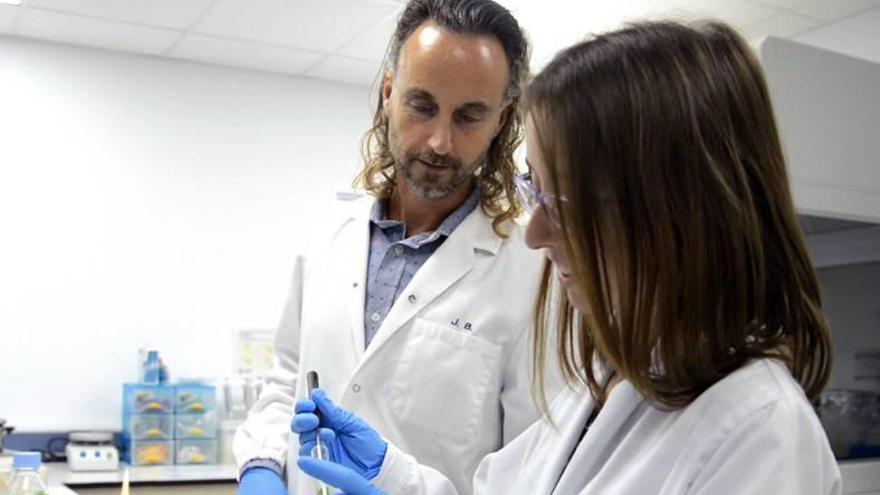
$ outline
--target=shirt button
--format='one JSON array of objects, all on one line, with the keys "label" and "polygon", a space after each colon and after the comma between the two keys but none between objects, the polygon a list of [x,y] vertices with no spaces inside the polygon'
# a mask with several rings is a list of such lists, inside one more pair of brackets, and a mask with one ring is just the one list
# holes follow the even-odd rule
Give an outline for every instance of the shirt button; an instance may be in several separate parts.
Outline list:
[{"label": "shirt button", "polygon": [[416,295],[412,294],[410,294],[407,299],[410,303],[414,303],[418,300],[417,299]]},{"label": "shirt button", "polygon": [[395,253],[398,255],[402,255],[404,250],[402,246],[398,245],[395,248]]},{"label": "shirt button", "polygon": [[353,393],[359,393],[361,390],[361,386],[358,384],[356,383],[352,385],[351,389]]},{"label": "shirt button", "polygon": [[370,318],[374,322],[378,322],[381,318],[380,314],[378,313],[373,313]]}]

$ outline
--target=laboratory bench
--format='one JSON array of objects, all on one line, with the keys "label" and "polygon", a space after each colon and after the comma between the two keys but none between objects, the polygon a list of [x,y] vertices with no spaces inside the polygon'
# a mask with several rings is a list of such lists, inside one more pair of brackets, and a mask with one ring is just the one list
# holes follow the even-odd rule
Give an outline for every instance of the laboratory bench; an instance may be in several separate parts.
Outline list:
[{"label": "laboratory bench", "polygon": [[[207,465],[193,466],[138,466],[130,467],[131,495],[176,494],[174,495],[235,495],[237,489],[236,478],[236,468],[232,465]],[[48,463],[49,495],[115,495],[119,493],[123,474],[122,468],[116,471],[104,472],[71,472],[65,463]],[[880,459],[865,459],[867,460],[838,461],[844,483],[844,495],[880,495]]]},{"label": "laboratory bench", "polygon": [[[129,466],[131,495],[173,494],[178,495],[235,495],[237,489],[236,478],[236,468],[232,465],[172,465],[168,466]],[[69,469],[66,463],[47,463],[48,475],[49,495],[117,495],[120,491],[123,474],[122,465],[117,471],[74,472]]]}]

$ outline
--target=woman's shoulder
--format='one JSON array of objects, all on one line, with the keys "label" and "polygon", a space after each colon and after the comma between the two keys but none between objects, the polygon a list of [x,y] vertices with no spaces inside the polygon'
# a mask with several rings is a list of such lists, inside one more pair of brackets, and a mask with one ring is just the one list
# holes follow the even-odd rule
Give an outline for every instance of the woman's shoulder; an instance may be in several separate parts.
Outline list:
[{"label": "woman's shoulder", "polygon": [[762,417],[767,421],[776,421],[783,422],[796,416],[815,417],[813,410],[801,387],[791,374],[785,364],[773,359],[766,358],[753,360],[716,383],[700,395],[683,411],[683,415],[701,418],[706,421],[711,421],[716,431],[732,430],[744,422]]},{"label": "woman's shoulder", "polygon": [[761,483],[769,487],[778,485],[796,489],[772,491],[766,493],[838,493],[840,476],[823,430],[816,414],[800,386],[783,363],[772,359],[757,359],[732,373],[702,394],[682,412],[682,417],[689,417],[694,432],[699,439],[693,453],[700,459],[692,480],[695,486],[710,486],[726,478],[730,482],[747,472],[767,474],[766,478],[755,475],[754,483]]}]

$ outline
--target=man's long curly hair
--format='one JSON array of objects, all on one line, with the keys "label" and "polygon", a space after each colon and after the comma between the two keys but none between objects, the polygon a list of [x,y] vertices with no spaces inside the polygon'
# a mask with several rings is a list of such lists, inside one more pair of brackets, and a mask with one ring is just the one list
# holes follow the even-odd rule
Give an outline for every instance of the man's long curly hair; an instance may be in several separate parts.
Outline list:
[{"label": "man's long curly hair", "polygon": [[[501,130],[491,143],[477,179],[481,192],[481,205],[484,212],[493,219],[493,228],[498,235],[504,237],[503,224],[518,215],[521,209],[515,194],[514,178],[517,172],[514,156],[514,152],[522,140],[523,116],[519,108],[520,95],[527,71],[528,43],[516,20],[507,9],[490,0],[411,0],[403,11],[389,45],[381,74],[396,72],[402,45],[417,27],[429,20],[452,32],[496,37],[503,47],[508,63],[509,78],[504,98],[510,102],[507,118]],[[396,184],[395,161],[390,149],[388,137],[389,121],[382,104],[382,87],[379,83],[378,100],[372,126],[364,136],[362,151],[365,166],[353,182],[355,189],[362,189],[380,200],[390,197]]]}]

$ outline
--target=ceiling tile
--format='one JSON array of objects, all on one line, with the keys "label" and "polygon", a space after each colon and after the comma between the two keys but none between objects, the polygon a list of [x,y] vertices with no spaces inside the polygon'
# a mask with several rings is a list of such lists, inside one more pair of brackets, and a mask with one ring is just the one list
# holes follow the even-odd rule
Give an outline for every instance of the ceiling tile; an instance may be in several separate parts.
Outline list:
[{"label": "ceiling tile", "polygon": [[777,8],[741,0],[679,0],[664,3],[658,8],[654,8],[651,12],[651,16],[668,16],[684,20],[706,18],[720,19],[740,29],[768,19],[783,12]]},{"label": "ceiling tile", "polygon": [[817,1],[815,0],[752,0],[756,3],[764,4],[764,5],[782,8],[792,10],[790,9],[795,9],[805,5]]},{"label": "ceiling tile", "polygon": [[821,25],[821,21],[791,13],[783,13],[744,28],[743,33],[748,39],[753,40],[767,36],[790,37],[814,28]]},{"label": "ceiling tile", "polygon": [[382,61],[392,35],[393,35],[398,19],[399,11],[396,11],[361,34],[357,36],[343,46],[337,53],[345,56],[367,60]]},{"label": "ceiling tile", "polygon": [[380,67],[380,63],[373,61],[356,59],[334,55],[330,55],[318,65],[308,71],[305,75],[311,77],[330,80],[363,86],[370,86],[376,81]]},{"label": "ceiling tile", "polygon": [[795,40],[804,42],[812,45],[880,63],[880,8],[833,23],[794,37]]},{"label": "ceiling tile", "polygon": [[255,43],[234,41],[190,34],[186,36],[168,55],[172,57],[223,65],[248,68],[252,69],[293,74],[300,74],[307,68],[321,59],[321,54],[297,50],[285,47],[274,46]]},{"label": "ceiling tile", "polygon": [[799,12],[807,16],[826,21],[834,21],[870,10],[878,7],[878,0],[823,0],[821,1],[813,2],[798,9]]},{"label": "ceiling tile", "polygon": [[345,42],[399,9],[396,4],[383,1],[357,0],[264,0],[257,2],[250,0],[217,0],[216,4],[194,28],[193,32],[224,37],[253,40],[318,51],[328,52],[336,49]]},{"label": "ceiling tile", "polygon": [[27,0],[28,8],[41,7],[85,16],[124,21],[141,24],[179,29],[184,29],[194,22],[200,13],[210,4],[212,0],[57,0]]},{"label": "ceiling tile", "polygon": [[[531,57],[530,66],[533,71],[539,70],[560,50],[591,35],[620,27],[623,22],[637,18],[643,18],[649,10],[649,1],[637,0],[626,2],[607,2],[563,0],[502,0],[502,4],[508,8],[518,20],[528,37],[531,44]],[[565,15],[548,15],[547,12],[559,12]]]},{"label": "ceiling tile", "polygon": [[17,14],[21,9],[20,7],[7,5],[0,5],[0,33],[7,33],[11,32]]},{"label": "ceiling tile", "polygon": [[178,38],[179,32],[166,29],[142,27],[126,23],[107,21],[35,9],[27,9],[22,13],[16,32],[20,36],[107,49],[149,54],[160,54]]}]

